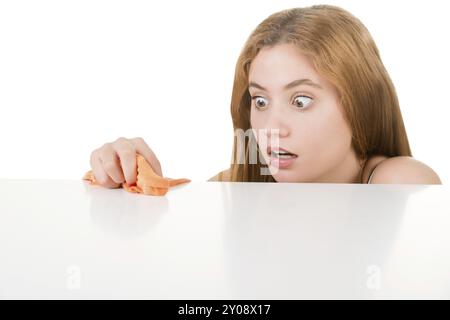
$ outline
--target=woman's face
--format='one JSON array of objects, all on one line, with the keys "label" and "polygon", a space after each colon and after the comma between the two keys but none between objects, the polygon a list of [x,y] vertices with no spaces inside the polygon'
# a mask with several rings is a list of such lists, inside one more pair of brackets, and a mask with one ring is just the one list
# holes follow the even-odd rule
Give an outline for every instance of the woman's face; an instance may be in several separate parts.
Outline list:
[{"label": "woman's face", "polygon": [[[341,183],[357,183],[360,168],[359,163],[351,146],[351,130],[345,121],[336,88],[329,82],[318,74],[309,58],[303,54],[298,48],[291,44],[282,44],[271,48],[267,47],[262,49],[251,63],[249,74],[249,92],[252,98],[251,107],[251,126],[254,131],[258,144],[271,173],[275,180],[279,182],[318,182]],[[284,167],[268,154],[267,147],[272,144],[277,144],[272,141],[277,141],[280,147],[298,156]],[[288,86],[291,82],[303,79],[308,79],[300,84]]]}]

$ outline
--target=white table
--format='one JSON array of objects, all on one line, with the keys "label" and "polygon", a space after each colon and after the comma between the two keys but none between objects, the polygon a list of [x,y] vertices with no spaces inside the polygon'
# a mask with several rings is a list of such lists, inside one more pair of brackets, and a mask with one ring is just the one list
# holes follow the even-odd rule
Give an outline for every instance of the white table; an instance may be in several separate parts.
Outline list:
[{"label": "white table", "polygon": [[382,185],[195,182],[172,188],[163,198],[129,193],[122,189],[105,189],[80,180],[26,180],[0,179],[0,299],[30,298],[57,299],[101,298],[196,299],[269,299],[336,298],[341,299],[450,298],[450,191],[445,185]]}]

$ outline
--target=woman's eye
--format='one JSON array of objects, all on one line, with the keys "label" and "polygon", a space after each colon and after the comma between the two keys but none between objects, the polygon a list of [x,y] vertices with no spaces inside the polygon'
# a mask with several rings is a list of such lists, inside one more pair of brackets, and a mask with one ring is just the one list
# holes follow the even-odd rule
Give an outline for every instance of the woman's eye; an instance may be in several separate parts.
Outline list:
[{"label": "woman's eye", "polygon": [[[307,104],[308,106],[309,104],[308,100],[312,101],[312,98],[302,95],[298,96],[294,99],[294,101],[295,105],[302,109],[306,108]],[[302,98],[304,99],[299,99]]]},{"label": "woman's eye", "polygon": [[[261,108],[259,107],[264,107],[268,104],[264,102],[265,99],[261,97],[257,96],[254,97],[252,97],[252,100],[255,100],[255,103],[256,107]],[[263,101],[263,105],[259,104],[259,102],[260,102]]]}]

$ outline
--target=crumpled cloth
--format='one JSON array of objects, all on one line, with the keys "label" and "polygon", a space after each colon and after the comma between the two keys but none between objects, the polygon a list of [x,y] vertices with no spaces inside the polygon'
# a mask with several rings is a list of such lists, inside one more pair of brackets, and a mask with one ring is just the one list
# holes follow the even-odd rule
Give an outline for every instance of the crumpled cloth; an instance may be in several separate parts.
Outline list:
[{"label": "crumpled cloth", "polygon": [[[129,192],[135,193],[139,193],[147,195],[162,196],[168,192],[169,188],[181,184],[190,182],[191,180],[183,178],[177,179],[165,178],[157,175],[149,164],[142,155],[136,153],[137,177],[135,184],[130,185],[125,182],[121,183],[122,188]],[[92,169],[83,176],[82,180],[88,180],[91,185],[98,185],[98,184],[93,174]]]}]

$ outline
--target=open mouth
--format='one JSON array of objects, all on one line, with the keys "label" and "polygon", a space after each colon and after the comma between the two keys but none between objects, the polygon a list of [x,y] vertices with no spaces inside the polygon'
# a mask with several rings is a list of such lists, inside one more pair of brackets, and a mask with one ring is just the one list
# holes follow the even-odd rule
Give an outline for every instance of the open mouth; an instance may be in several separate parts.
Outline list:
[{"label": "open mouth", "polygon": [[274,148],[268,147],[267,150],[268,154],[271,158],[286,159],[294,158],[299,157],[295,154],[290,152],[289,151],[282,148]]},{"label": "open mouth", "polygon": [[269,155],[274,158],[284,159],[295,158],[298,156],[296,155],[291,153],[283,152],[272,151]]}]

